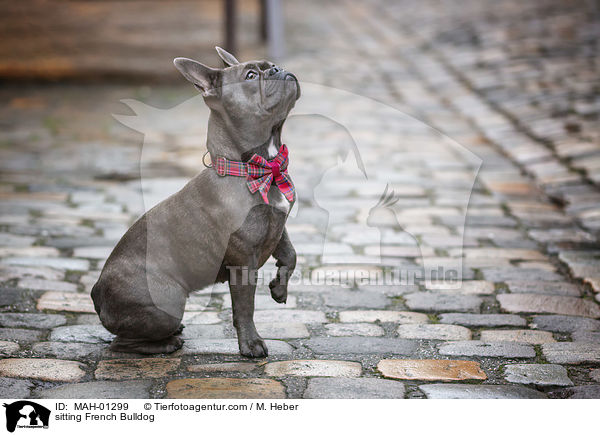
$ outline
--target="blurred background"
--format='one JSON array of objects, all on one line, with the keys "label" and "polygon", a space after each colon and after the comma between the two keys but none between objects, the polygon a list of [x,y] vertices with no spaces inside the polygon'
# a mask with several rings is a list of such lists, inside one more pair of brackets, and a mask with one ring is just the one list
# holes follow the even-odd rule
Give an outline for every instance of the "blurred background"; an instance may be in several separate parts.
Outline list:
[{"label": "blurred background", "polygon": [[227,45],[227,11],[233,11],[235,29],[239,36],[235,47],[248,56],[259,56],[262,46],[262,1],[186,0],[160,0],[156,1],[134,0],[27,0],[22,2],[2,2],[1,9],[2,17],[0,55],[1,59],[0,76],[8,80],[32,80],[50,82],[64,81],[107,82],[111,81],[150,82],[172,82],[178,78],[171,64],[174,53],[215,62],[214,44]]},{"label": "blurred background", "polygon": [[[171,108],[196,94],[174,69],[172,59],[178,56],[192,57],[211,65],[220,65],[213,46],[228,46],[241,60],[270,57],[298,75],[301,80],[347,90],[381,101],[428,124],[468,146],[473,133],[465,125],[471,116],[480,116],[479,134],[496,144],[527,173],[540,182],[546,192],[562,205],[573,205],[573,213],[595,231],[600,226],[596,188],[600,180],[600,160],[598,114],[600,110],[599,57],[600,25],[598,1],[587,0],[481,1],[424,0],[315,1],[231,0],[25,0],[0,3],[0,95],[6,103],[0,107],[2,170],[52,170],[56,154],[56,169],[91,175],[129,179],[135,176],[135,170],[102,167],[100,151],[114,148],[107,165],[115,161],[114,156],[127,153],[127,162],[139,152],[141,135],[123,127],[111,117],[112,113],[133,114],[118,101],[124,98],[136,99],[161,108]],[[461,83],[462,88],[451,87],[451,79]],[[172,161],[164,171],[178,170]],[[562,185],[581,184],[579,190]]]},{"label": "blurred background", "polygon": [[[212,66],[221,65],[213,46],[221,44],[243,60],[269,57],[295,73],[302,82],[321,84],[380,101],[444,133],[476,153],[478,143],[491,143],[538,183],[542,190],[594,232],[600,228],[597,187],[600,180],[600,144],[599,19],[598,2],[582,0],[489,1],[411,0],[330,1],[252,0],[27,0],[0,4],[0,95],[6,103],[0,108],[2,169],[4,179],[22,178],[24,190],[35,175],[123,180],[138,179],[142,134],[117,123],[111,114],[133,115],[120,99],[135,99],[162,110],[174,107],[197,94],[172,66],[174,56],[193,57]],[[152,168],[158,176],[195,175],[200,164],[196,156],[203,151],[205,119],[189,113],[187,122],[198,127],[177,138],[170,120],[170,127],[156,122],[158,148]],[[361,118],[370,132],[380,129],[376,119]]]}]

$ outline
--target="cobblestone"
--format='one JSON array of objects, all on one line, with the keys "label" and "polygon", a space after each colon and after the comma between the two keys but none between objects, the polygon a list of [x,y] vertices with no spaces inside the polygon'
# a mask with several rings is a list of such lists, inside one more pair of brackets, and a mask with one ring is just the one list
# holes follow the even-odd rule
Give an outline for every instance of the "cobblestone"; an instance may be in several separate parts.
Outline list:
[{"label": "cobblestone", "polygon": [[74,312],[89,313],[95,313],[92,301],[89,295],[79,294],[72,294],[64,292],[46,292],[39,298],[37,305],[38,310],[48,310]]},{"label": "cobblestone", "polygon": [[555,341],[551,332],[546,331],[526,330],[482,330],[480,333],[480,338],[482,341],[489,342],[505,341],[510,342],[519,342],[531,344],[540,344],[553,342]]},{"label": "cobblestone", "polygon": [[43,359],[13,358],[0,360],[0,376],[23,378],[36,379],[45,381],[64,382],[74,382],[80,380],[85,376],[85,372],[81,368],[80,362],[65,360]]},{"label": "cobblestone", "polygon": [[95,372],[96,379],[101,380],[127,380],[141,378],[162,378],[175,371],[180,365],[180,358],[144,358],[142,359],[121,359],[100,361]]},{"label": "cobblestone", "polygon": [[65,273],[64,271],[57,270],[45,267],[29,267],[11,266],[1,265],[0,263],[0,276],[2,280],[19,279],[38,279],[54,281],[59,281],[64,279]]},{"label": "cobblestone", "polygon": [[506,283],[512,293],[529,293],[542,294],[566,296],[578,297],[581,296],[581,292],[576,285],[565,282],[546,282],[524,281],[508,281]]},{"label": "cobblestone", "polygon": [[534,316],[531,325],[533,328],[552,331],[561,332],[592,331],[600,330],[600,321],[593,319],[581,317],[557,315],[540,315],[538,316]]},{"label": "cobblestone", "polygon": [[[464,258],[491,258],[496,259],[519,260],[544,260],[548,258],[538,251],[533,250],[519,249],[495,248],[468,248],[463,251]],[[454,256],[459,255],[461,251],[450,251],[450,255]]]},{"label": "cobblestone", "polygon": [[[255,306],[257,310],[263,310],[283,309],[296,308],[296,297],[292,295],[289,295],[285,304],[279,304],[272,299],[269,295],[264,295],[260,294],[255,296]],[[224,294],[222,308],[227,309],[231,309],[231,298],[229,294]]]},{"label": "cobblestone", "polygon": [[0,248],[0,257],[56,257],[59,255],[59,251],[57,249],[50,247],[41,247],[38,246],[34,247],[6,247]]},{"label": "cobblestone", "polygon": [[74,325],[72,326],[64,326],[53,329],[50,335],[50,341],[69,342],[98,343],[110,343],[115,336],[100,325]]},{"label": "cobblestone", "polygon": [[22,343],[29,343],[34,342],[41,339],[43,335],[43,331],[25,329],[11,328],[2,328],[0,331],[0,340],[14,341]]},{"label": "cobblestone", "polygon": [[384,295],[371,292],[361,291],[353,291],[339,290],[332,293],[327,293],[323,295],[325,305],[333,307],[344,308],[348,308],[357,307],[369,309],[377,309],[384,308],[391,303],[388,298]]},{"label": "cobblestone", "polygon": [[568,265],[572,275],[579,278],[595,277],[600,276],[600,251],[563,251],[559,253],[559,258]]},{"label": "cobblestone", "polygon": [[30,390],[33,386],[32,382],[28,380],[22,379],[4,378],[0,378],[0,397],[5,398],[25,398],[29,397]]},{"label": "cobblestone", "polygon": [[380,326],[369,323],[334,323],[325,325],[326,330],[328,335],[337,337],[348,336],[382,336],[386,333]]},{"label": "cobblestone", "polygon": [[600,317],[600,307],[595,303],[586,299],[558,296],[520,294],[501,294],[497,298],[503,309],[511,312],[546,313],[550,313],[597,318]]},{"label": "cobblestone", "polygon": [[326,323],[326,318],[323,312],[318,311],[298,310],[288,309],[290,310],[260,310],[255,312],[255,322],[259,322],[261,323],[274,321],[280,323],[292,322],[297,323]]},{"label": "cobblestone", "polygon": [[358,322],[356,323],[369,322],[391,322],[403,324],[416,323],[426,323],[428,319],[427,315],[421,313],[409,312],[388,311],[372,310],[366,310],[364,311],[350,311],[340,312],[339,315],[340,321],[349,323]]},{"label": "cobblestone", "polygon": [[106,344],[73,343],[57,342],[39,342],[34,344],[33,343],[31,350],[36,355],[47,357],[52,357],[60,359],[72,358],[81,359],[96,358],[100,356],[106,348]]},{"label": "cobblestone", "polygon": [[77,285],[68,282],[60,281],[55,281],[30,278],[19,279],[18,287],[21,288],[36,290],[52,291],[69,292],[77,292]]},{"label": "cobblestone", "polygon": [[[239,351],[237,339],[201,339],[189,339],[184,342],[183,349],[183,354],[211,354],[234,355],[238,355]],[[277,340],[265,340],[270,355],[287,355],[291,354],[293,349],[290,345],[283,341]]]},{"label": "cobblestone", "polygon": [[590,331],[577,331],[572,334],[572,340],[575,342],[581,342],[600,343],[600,331],[596,332]]},{"label": "cobblestone", "polygon": [[452,288],[448,288],[444,283],[437,283],[433,282],[427,284],[427,289],[430,290],[453,294],[455,293],[469,295],[485,294],[486,295],[493,294],[495,290],[493,283],[484,281],[463,281],[460,288],[456,289]]},{"label": "cobblestone", "polygon": [[445,313],[440,315],[440,322],[445,323],[457,324],[476,327],[481,326],[491,327],[514,326],[525,326],[527,321],[523,318],[516,315],[502,314],[474,314],[452,313]]},{"label": "cobblestone", "polygon": [[581,386],[567,388],[554,396],[561,398],[576,399],[600,399],[600,385],[583,385]]},{"label": "cobblestone", "polygon": [[289,339],[310,337],[310,333],[304,323],[257,323],[256,326],[258,332],[263,338],[272,339]]},{"label": "cobblestone", "polygon": [[482,273],[485,279],[493,282],[520,281],[524,280],[545,281],[559,281],[562,277],[558,273],[537,269],[528,269],[516,267],[500,267],[502,268],[484,269],[483,268]]},{"label": "cobblestone", "polygon": [[574,342],[559,342],[555,343],[549,343],[542,345],[542,350],[544,355],[549,362],[559,364],[563,364],[600,363],[600,350],[596,343]]},{"label": "cobblestone", "polygon": [[573,382],[569,378],[566,370],[563,366],[552,364],[512,364],[504,367],[505,379],[509,382],[523,384],[530,384],[542,386],[572,386]]},{"label": "cobblestone", "polygon": [[463,341],[442,344],[438,346],[441,355],[458,356],[474,356],[487,357],[510,358],[532,358],[536,356],[535,350],[532,346],[520,343],[502,342]]},{"label": "cobblestone", "polygon": [[383,360],[378,363],[377,368],[383,375],[388,378],[399,379],[433,381],[437,380],[450,381],[457,381],[471,379],[484,380],[488,378],[477,362],[456,360]]},{"label": "cobblestone", "polygon": [[101,246],[103,247],[86,246],[88,247],[83,247],[74,249],[73,254],[74,257],[89,259],[100,260],[105,260],[109,256],[112,251],[111,247]]},{"label": "cobblestone", "polygon": [[187,324],[181,334],[182,338],[186,340],[189,339],[195,339],[199,337],[215,339],[231,338],[226,335],[225,329],[223,325],[219,324]]},{"label": "cobblestone", "polygon": [[430,399],[539,399],[546,398],[545,394],[529,388],[511,385],[491,385],[435,384],[427,384],[419,387],[426,395]]},{"label": "cobblestone", "polygon": [[19,349],[19,345],[10,341],[0,341],[0,356],[9,356],[16,353]]},{"label": "cobblestone", "polygon": [[149,390],[152,384],[150,380],[135,380],[133,381],[124,381],[120,382],[104,381],[87,382],[75,384],[70,384],[42,390],[36,390],[33,397],[45,399],[141,399],[150,398]]},{"label": "cobblestone", "polygon": [[397,329],[397,333],[400,338],[415,339],[446,340],[471,340],[471,331],[464,327],[455,325],[435,324],[408,324],[406,325],[400,325]]},{"label": "cobblestone", "polygon": [[231,372],[235,372],[244,373],[253,371],[257,369],[257,365],[253,363],[239,362],[230,362],[228,363],[202,364],[196,364],[188,366],[187,370],[191,372],[206,373]]},{"label": "cobblestone", "polygon": [[415,351],[417,347],[415,342],[409,340],[385,338],[357,337],[347,337],[325,338],[318,337],[306,340],[305,345],[318,354],[387,354],[410,355]]},{"label": "cobblestone", "polygon": [[401,382],[372,378],[313,378],[308,381],[308,385],[303,397],[307,399],[400,399],[404,398],[405,392],[405,387]]},{"label": "cobblestone", "polygon": [[183,318],[183,323],[189,325],[212,324],[220,323],[221,321],[216,312],[204,311],[206,312],[195,312],[185,312]]},{"label": "cobblestone", "polygon": [[482,301],[479,297],[472,295],[453,295],[434,293],[419,292],[406,295],[406,303],[409,308],[414,310],[435,311],[448,311],[471,312],[479,312]]},{"label": "cobblestone", "polygon": [[0,313],[0,326],[7,328],[25,328],[48,329],[63,325],[66,323],[66,318],[61,315],[52,314],[20,313]]},{"label": "cobblestone", "polygon": [[85,260],[69,258],[54,258],[32,257],[10,257],[0,260],[1,264],[20,266],[37,267],[48,267],[62,270],[85,271],[89,270],[89,262]]},{"label": "cobblestone", "polygon": [[13,289],[9,288],[1,288],[0,295],[0,307],[5,307],[18,304],[23,298],[23,293],[18,290]]},{"label": "cobblestone", "polygon": [[208,379],[180,379],[171,381],[167,385],[167,397],[174,399],[250,399],[254,398],[267,399],[280,399],[285,398],[285,390],[282,384],[276,381],[268,379],[206,378]]},{"label": "cobblestone", "polygon": [[292,376],[313,377],[357,377],[361,375],[362,371],[361,364],[356,362],[325,360],[295,360],[293,361],[282,361],[269,363],[265,366],[264,371],[266,375],[276,377]]}]

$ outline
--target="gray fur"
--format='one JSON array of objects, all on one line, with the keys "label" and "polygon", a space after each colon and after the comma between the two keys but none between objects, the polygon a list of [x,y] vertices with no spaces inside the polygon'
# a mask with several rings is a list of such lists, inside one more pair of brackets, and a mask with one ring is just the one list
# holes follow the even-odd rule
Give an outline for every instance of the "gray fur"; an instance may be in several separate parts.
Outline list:
[{"label": "gray fur", "polygon": [[[117,336],[111,346],[112,350],[150,354],[172,352],[182,347],[183,341],[178,335],[187,297],[192,291],[220,282],[229,281],[232,299],[233,317],[241,354],[250,357],[265,357],[268,352],[263,339],[258,335],[253,321],[255,284],[242,281],[243,275],[255,273],[271,255],[277,260],[278,275],[270,284],[272,296],[278,303],[285,303],[287,296],[287,284],[296,262],[296,254],[284,227],[288,214],[264,203],[259,194],[251,194],[243,177],[219,176],[212,169],[205,169],[182,189],[147,212],[124,235],[108,258],[98,281],[92,289],[92,299],[103,325]],[[234,160],[247,160],[255,153],[267,158],[267,149],[271,140],[279,148],[282,125],[301,92],[295,76],[265,61],[239,63],[231,54],[217,47],[220,57],[231,66],[221,69],[208,67],[190,59],[178,58],[173,62],[183,76],[198,88],[210,110],[207,140],[207,147],[212,159],[221,156]],[[281,200],[282,194],[274,184],[268,194],[270,205]],[[253,79],[247,79],[248,70],[254,70],[258,76]]]},{"label": "gray fur", "polygon": [[232,66],[237,65],[240,63],[233,55],[220,47],[216,46],[218,47],[215,47],[217,52],[219,56],[223,61],[226,67],[228,66]]}]

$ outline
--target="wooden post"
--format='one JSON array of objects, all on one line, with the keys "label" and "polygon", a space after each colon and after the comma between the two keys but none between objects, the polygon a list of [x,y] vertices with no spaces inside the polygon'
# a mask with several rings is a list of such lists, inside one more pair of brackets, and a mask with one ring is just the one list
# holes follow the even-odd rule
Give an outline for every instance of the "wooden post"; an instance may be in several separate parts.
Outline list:
[{"label": "wooden post", "polygon": [[262,42],[266,42],[268,37],[267,26],[267,0],[259,0],[260,6],[260,14],[259,31],[260,37]]},{"label": "wooden post", "polygon": [[225,49],[229,52],[235,55],[236,51],[236,35],[237,31],[236,26],[236,0],[225,0]]},{"label": "wooden post", "polygon": [[284,23],[283,11],[282,9],[281,0],[265,0],[266,4],[268,49],[269,57],[274,60],[278,60],[285,56]]}]

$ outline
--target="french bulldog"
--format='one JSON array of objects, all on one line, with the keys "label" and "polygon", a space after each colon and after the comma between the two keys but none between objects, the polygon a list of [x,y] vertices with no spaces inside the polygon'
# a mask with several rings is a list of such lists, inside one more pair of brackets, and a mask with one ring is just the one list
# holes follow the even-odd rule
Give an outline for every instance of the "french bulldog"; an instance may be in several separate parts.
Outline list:
[{"label": "french bulldog", "polygon": [[216,162],[243,165],[250,161],[260,160],[270,165],[282,154],[281,131],[286,118],[300,96],[300,86],[295,75],[267,61],[252,61],[241,63],[231,54],[216,46],[218,54],[224,63],[224,68],[212,68],[187,58],[175,58],[174,64],[181,74],[199,90],[210,111],[207,136],[207,148],[214,166],[202,171],[178,192],[161,202],[136,221],[120,240],[107,260],[99,278],[91,293],[95,308],[104,327],[117,336],[111,344],[111,350],[146,354],[169,353],[182,347],[181,324],[187,297],[192,292],[218,282],[228,282],[232,300],[233,324],[236,329],[240,353],[244,356],[258,358],[268,356],[268,350],[253,321],[256,280],[252,278],[271,255],[276,259],[277,273],[269,285],[273,299],[279,303],[286,303],[287,285],[296,263],[296,254],[285,228],[286,220],[294,201],[294,195],[284,191],[273,179],[282,176],[283,167],[272,167],[270,187],[253,192],[250,188],[251,177],[225,175],[214,168]]}]

